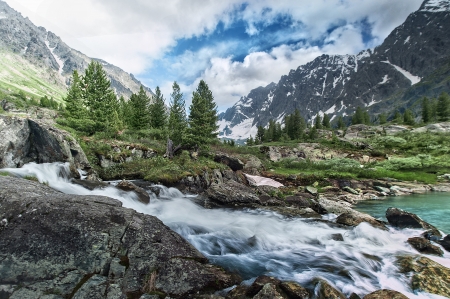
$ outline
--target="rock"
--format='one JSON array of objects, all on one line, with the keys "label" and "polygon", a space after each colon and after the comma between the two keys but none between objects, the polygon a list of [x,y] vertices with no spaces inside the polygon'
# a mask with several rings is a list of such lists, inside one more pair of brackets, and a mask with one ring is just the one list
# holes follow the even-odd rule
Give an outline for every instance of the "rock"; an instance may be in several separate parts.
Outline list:
[{"label": "rock", "polygon": [[268,283],[264,285],[264,286],[258,294],[253,297],[253,299],[284,299],[273,284],[269,283]]},{"label": "rock", "polygon": [[344,241],[344,239],[342,235],[343,234],[338,233],[337,234],[333,234],[331,235],[331,239],[337,241]]},{"label": "rock", "polygon": [[388,290],[382,289],[384,290],[379,290],[371,293],[363,297],[363,299],[410,299],[401,293],[393,290]]},{"label": "rock", "polygon": [[2,137],[0,140],[0,168],[9,167],[20,167],[25,164],[31,162],[41,163],[54,162],[69,162],[74,165],[74,169],[91,170],[89,162],[81,147],[78,143],[68,132],[49,125],[37,120],[25,119],[0,115],[0,134]]},{"label": "rock", "polygon": [[338,215],[339,215],[346,212],[351,213],[354,211],[351,207],[351,204],[346,202],[340,201],[334,201],[323,197],[319,197],[317,201],[319,209],[313,209],[320,214],[331,213]]},{"label": "rock", "polygon": [[204,193],[212,200],[217,202],[221,204],[241,204],[258,203],[260,202],[259,198],[252,189],[244,185],[237,182],[231,180],[227,180],[222,184],[217,184],[213,183]]},{"label": "rock", "polygon": [[224,164],[231,168],[234,171],[242,170],[243,169],[245,164],[240,160],[237,158],[224,153],[216,153],[215,158],[214,156],[214,161],[220,163]]},{"label": "rock", "polygon": [[278,147],[271,146],[267,147],[268,146],[264,146],[260,148],[260,150],[261,152],[266,153],[266,154],[270,161],[275,162],[277,162],[282,159],[282,155],[281,154]]},{"label": "rock", "polygon": [[283,282],[279,285],[281,289],[285,292],[289,299],[309,299],[310,295],[308,291],[296,282],[290,281],[286,281],[288,282]]},{"label": "rock", "polygon": [[445,250],[450,252],[450,235],[448,235],[445,237],[440,241],[439,242],[440,245],[444,247]]},{"label": "rock", "polygon": [[281,282],[281,281],[273,277],[272,277],[264,275],[257,277],[256,279],[248,289],[246,293],[247,296],[252,297],[259,293],[265,285],[270,284],[274,286],[278,286]]},{"label": "rock", "polygon": [[397,208],[389,207],[386,212],[386,217],[388,221],[392,226],[400,228],[420,228],[428,230],[432,230],[434,235],[441,237],[439,230],[435,227],[424,221],[416,215],[412,213],[407,212]]},{"label": "rock", "polygon": [[317,188],[310,186],[306,186],[305,188],[306,192],[307,192],[313,195],[317,195],[318,193],[318,192]]},{"label": "rock", "polygon": [[409,129],[403,126],[395,125],[384,126],[384,131],[386,135],[393,135],[406,131],[410,130]]},{"label": "rock", "polygon": [[[98,298],[102,299],[140,297],[148,289],[171,297],[180,298],[196,293],[207,293],[240,283],[236,277],[227,273],[220,268],[207,264],[207,259],[183,238],[171,230],[155,217],[138,213],[134,210],[121,207],[121,201],[101,196],[81,196],[64,194],[37,182],[11,177],[0,176],[0,219],[7,219],[6,225],[0,225],[0,279],[5,298],[44,298],[43,294],[57,294],[61,298]],[[32,292],[30,296],[25,296],[25,292]],[[21,284],[20,290],[13,287]]]},{"label": "rock", "polygon": [[100,189],[107,188],[105,187],[111,186],[107,183],[98,181],[89,180],[73,179],[70,181],[75,184],[80,185],[89,190]]},{"label": "rock", "polygon": [[251,175],[247,174],[244,174],[250,186],[268,186],[277,188],[282,187],[284,185],[272,179],[264,177]]},{"label": "rock", "polygon": [[355,293],[352,293],[349,297],[349,299],[361,299],[361,297]]},{"label": "rock", "polygon": [[339,291],[332,286],[326,281],[321,279],[318,279],[315,288],[315,293],[317,297],[315,298],[320,299],[346,299],[346,297]]},{"label": "rock", "polygon": [[380,186],[374,186],[373,188],[377,191],[382,192],[387,194],[391,193],[391,190],[388,188],[387,188]]},{"label": "rock", "polygon": [[343,189],[343,190],[352,194],[359,195],[359,192],[352,188],[348,186],[345,186]]},{"label": "rock", "polygon": [[420,291],[438,295],[448,297],[450,293],[450,269],[439,264],[424,256],[410,257],[412,256],[406,256],[398,259],[399,268],[402,273],[407,273],[412,272],[411,285],[412,288],[415,292]]},{"label": "rock", "polygon": [[449,133],[450,131],[450,122],[443,122],[445,123],[440,123],[430,124],[426,126],[414,129],[410,132],[417,133],[429,132],[442,133]]},{"label": "rock", "polygon": [[252,175],[260,175],[259,171],[264,169],[262,168],[264,168],[262,163],[260,159],[252,155],[248,155],[250,156],[246,156],[247,160],[245,163],[243,170],[245,172]]},{"label": "rock", "polygon": [[238,285],[238,286],[231,290],[226,296],[227,299],[245,299],[250,298],[246,295],[248,288],[248,287],[244,285]]},{"label": "rock", "polygon": [[117,184],[116,187],[122,190],[127,191],[133,191],[137,196],[139,201],[145,204],[149,204],[150,202],[150,197],[148,193],[142,188],[137,186],[133,183],[129,181],[123,180]]},{"label": "rock", "polygon": [[438,246],[434,245],[428,240],[424,238],[420,237],[412,237],[414,238],[409,238],[407,241],[411,246],[421,253],[426,254],[436,255],[439,256],[443,256],[443,252]]},{"label": "rock", "polygon": [[366,222],[377,228],[383,229],[384,230],[388,230],[386,226],[371,216],[367,214],[356,211],[351,211],[353,212],[348,212],[340,214],[337,218],[336,221],[337,223],[350,226],[356,226],[363,222]]}]

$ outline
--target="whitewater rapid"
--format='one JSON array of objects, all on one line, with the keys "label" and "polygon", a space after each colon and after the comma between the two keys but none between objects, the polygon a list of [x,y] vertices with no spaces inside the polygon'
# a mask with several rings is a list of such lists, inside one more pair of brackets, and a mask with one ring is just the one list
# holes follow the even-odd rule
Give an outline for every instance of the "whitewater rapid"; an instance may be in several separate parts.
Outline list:
[{"label": "whitewater rapid", "polygon": [[[283,280],[294,280],[306,287],[312,288],[314,278],[322,278],[327,280],[348,296],[354,292],[361,296],[380,289],[392,289],[400,292],[411,298],[446,298],[426,293],[415,293],[408,287],[410,278],[399,273],[395,263],[398,256],[407,255],[417,255],[416,251],[405,242],[408,238],[419,235],[422,231],[411,229],[398,230],[390,227],[389,232],[374,228],[367,223],[363,223],[353,228],[343,228],[328,221],[285,217],[273,212],[257,210],[206,209],[196,204],[194,195],[184,195],[176,189],[158,186],[161,191],[158,197],[150,191],[151,201],[148,205],[139,202],[134,193],[121,191],[113,186],[114,182],[108,187],[91,191],[70,182],[68,163],[35,164],[31,163],[17,169],[1,169],[19,176],[35,176],[40,181],[59,191],[70,194],[95,195],[105,195],[120,200],[125,207],[134,209],[139,212],[156,216],[168,226],[181,235],[206,256],[211,262],[222,266],[228,270],[237,272],[250,282],[259,275],[271,275]],[[443,257],[427,256],[446,267],[450,267],[450,254],[446,251]],[[337,234],[342,235],[344,241],[338,241]]]}]

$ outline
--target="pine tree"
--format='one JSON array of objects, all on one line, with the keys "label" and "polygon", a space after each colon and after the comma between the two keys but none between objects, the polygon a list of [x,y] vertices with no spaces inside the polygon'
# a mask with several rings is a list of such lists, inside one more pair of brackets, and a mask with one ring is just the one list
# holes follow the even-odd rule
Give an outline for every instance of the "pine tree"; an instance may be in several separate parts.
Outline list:
[{"label": "pine tree", "polygon": [[150,120],[150,126],[155,129],[163,130],[165,127],[167,120],[167,114],[163,96],[158,86],[157,86],[155,90],[155,96],[153,104],[151,104],[149,108]]},{"label": "pine tree", "polygon": [[415,123],[414,115],[410,109],[406,109],[403,115],[404,123],[408,125],[414,125]]},{"label": "pine tree", "polygon": [[265,137],[265,132],[266,134],[264,127],[263,128],[260,124],[257,128],[257,133],[255,137],[255,141],[256,140],[259,142],[257,143],[261,143],[263,142]]},{"label": "pine tree", "polygon": [[[133,116],[129,118],[129,123],[131,127],[136,130],[141,130],[148,129],[150,125],[150,115],[149,113],[150,99],[142,85],[141,84],[138,94],[132,94],[129,101],[129,113]],[[128,110],[128,108],[125,109]]]},{"label": "pine tree", "polygon": [[394,115],[394,117],[393,122],[397,124],[399,124],[403,123],[403,115],[397,110]]},{"label": "pine tree", "polygon": [[353,116],[352,117],[352,125],[360,124],[364,124],[364,112],[362,108],[358,106]]},{"label": "pine tree", "polygon": [[77,70],[74,70],[73,73],[70,87],[69,87],[67,96],[65,100],[66,102],[66,107],[67,117],[71,118],[80,119],[85,118],[87,113],[86,109],[83,104],[83,98],[82,93],[81,80]]},{"label": "pine tree", "polygon": [[301,117],[299,109],[295,109],[294,113],[290,115],[291,129],[291,134],[290,138],[294,140],[301,139],[303,132],[305,128],[305,122],[303,118]]},{"label": "pine tree", "polygon": [[382,125],[387,123],[387,117],[385,113],[381,113],[379,116],[379,124]]},{"label": "pine tree", "polygon": [[366,111],[364,111],[363,114],[363,123],[366,125],[371,125],[371,122],[369,113]]},{"label": "pine tree", "polygon": [[218,119],[217,112],[217,106],[214,101],[214,98],[207,84],[202,79],[197,88],[193,93],[192,102],[190,106],[190,111],[188,121],[189,125],[187,137],[187,144],[195,148],[208,146],[207,145],[217,139],[218,132],[217,131],[218,127],[217,123]]},{"label": "pine tree", "polygon": [[89,111],[89,117],[95,124],[95,130],[97,131],[106,129],[113,121],[114,115],[114,111],[118,108],[118,104],[116,96],[110,86],[110,82],[107,77],[106,73],[103,69],[102,65],[98,62],[93,61],[88,66],[83,77],[81,79],[81,84],[82,90],[81,94],[85,105]]},{"label": "pine tree", "polygon": [[282,128],[280,123],[276,123],[274,134],[274,138],[273,136],[274,141],[278,141],[280,140],[283,133]]},{"label": "pine tree", "polygon": [[347,127],[346,126],[344,120],[342,116],[339,116],[337,125],[338,127],[338,129],[343,130]]},{"label": "pine tree", "polygon": [[450,98],[448,94],[444,92],[442,93],[441,93],[437,100],[437,120],[440,121],[447,121],[450,117]]},{"label": "pine tree", "polygon": [[422,114],[421,112],[422,117],[422,121],[425,123],[429,123],[432,119],[432,107],[431,107],[429,99],[426,97],[425,96],[422,100]]},{"label": "pine tree", "polygon": [[249,138],[247,138],[246,143],[247,146],[252,146],[254,145],[254,141],[252,135],[251,137],[251,134]]},{"label": "pine tree", "polygon": [[328,115],[329,114],[324,114],[322,122],[322,124],[325,129],[329,129],[331,128],[330,119]]},{"label": "pine tree", "polygon": [[172,87],[172,91],[170,103],[170,109],[168,123],[168,129],[169,137],[177,145],[182,143],[185,134],[187,129],[187,120],[185,108],[185,102],[179,86],[175,81]]},{"label": "pine tree", "polygon": [[318,114],[317,114],[315,119],[315,123],[314,125],[315,129],[322,129],[322,123],[321,116]]}]

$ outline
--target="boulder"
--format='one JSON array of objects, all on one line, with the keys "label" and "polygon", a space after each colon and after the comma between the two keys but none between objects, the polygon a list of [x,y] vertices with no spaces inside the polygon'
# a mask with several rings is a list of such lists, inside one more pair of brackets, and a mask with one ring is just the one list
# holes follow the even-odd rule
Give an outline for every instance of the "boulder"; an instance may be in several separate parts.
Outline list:
[{"label": "boulder", "polygon": [[424,221],[419,217],[412,213],[407,212],[397,208],[389,207],[386,212],[386,217],[390,225],[400,228],[421,228],[427,230],[432,230],[434,235],[441,237],[441,235],[438,229],[430,224]]},{"label": "boulder", "polygon": [[212,200],[218,203],[227,205],[230,204],[241,204],[260,203],[260,199],[252,189],[244,185],[232,180],[227,180],[220,184],[213,183],[204,193]]},{"label": "boulder", "polygon": [[408,299],[408,297],[399,292],[398,292],[394,290],[390,290],[382,289],[384,290],[379,290],[371,293],[363,297],[363,299]]},{"label": "boulder", "polygon": [[439,256],[443,256],[443,252],[438,246],[434,245],[428,240],[424,238],[420,237],[412,237],[407,240],[408,243],[415,249],[421,253],[426,254],[436,255]]},{"label": "boulder", "polygon": [[0,227],[0,280],[2,284],[2,296],[9,298],[41,298],[45,295],[56,294],[61,298],[138,298],[145,293],[153,292],[174,298],[186,298],[195,293],[208,293],[231,286],[239,282],[238,278],[217,267],[207,264],[207,259],[183,238],[171,230],[155,217],[138,213],[131,209],[123,208],[120,201],[102,196],[81,196],[64,194],[37,182],[11,177],[0,177],[0,218],[5,220]]},{"label": "boulder", "polygon": [[398,258],[399,270],[404,273],[412,273],[411,286],[414,291],[426,292],[446,297],[449,297],[450,291],[450,269],[439,264],[424,256],[417,256],[415,257],[409,256]]},{"label": "boulder", "polygon": [[351,207],[351,204],[346,202],[340,201],[334,201],[323,197],[319,197],[317,201],[319,209],[318,210],[314,209],[319,213],[321,214],[328,213],[332,213],[338,215],[339,215],[346,212],[351,213],[354,211]]},{"label": "boulder", "polygon": [[272,179],[264,177],[254,175],[244,174],[248,181],[249,185],[254,186],[268,186],[277,188],[282,187],[284,185]]},{"label": "boulder", "polygon": [[318,193],[318,192],[317,188],[310,186],[306,186],[305,189],[305,191],[311,194],[312,195],[317,195]]},{"label": "boulder", "polygon": [[116,187],[122,190],[126,191],[130,191],[134,192],[137,196],[139,201],[145,204],[149,204],[150,202],[150,197],[148,193],[142,188],[137,186],[133,183],[129,181],[123,180],[117,184]]},{"label": "boulder", "polygon": [[354,189],[348,186],[345,186],[344,188],[343,186],[343,190],[350,193],[355,195],[359,195],[360,193]]},{"label": "boulder", "polygon": [[266,283],[268,284],[265,284],[258,294],[253,297],[253,299],[286,299],[277,291],[276,286],[270,283]]},{"label": "boulder", "polygon": [[353,212],[346,212],[339,215],[336,220],[337,223],[350,226],[356,226],[363,222],[366,222],[377,228],[383,229],[384,230],[388,230],[386,226],[381,222],[377,220],[373,217],[367,214],[356,211],[351,211]]},{"label": "boulder", "polygon": [[216,153],[214,159],[215,162],[221,163],[226,165],[232,169],[234,171],[242,170],[243,169],[245,164],[239,159],[236,157],[234,157],[224,153]]},{"label": "boulder", "polygon": [[320,279],[318,279],[315,288],[316,298],[319,299],[346,299],[345,295],[332,286],[331,284],[324,280]]},{"label": "boulder", "polygon": [[303,287],[296,282],[290,281],[286,281],[288,282],[283,282],[279,285],[281,289],[285,292],[289,299],[309,299],[310,295],[308,291]]},{"label": "boulder", "polygon": [[443,238],[443,239],[439,241],[440,245],[443,246],[445,250],[450,252],[450,235],[447,235],[447,236]]},{"label": "boulder", "polygon": [[260,175],[259,171],[263,169],[264,168],[262,163],[260,159],[252,155],[248,155],[247,157],[246,155],[246,161],[243,170],[245,172],[252,175]]},{"label": "boulder", "polygon": [[395,125],[384,126],[384,131],[386,135],[394,135],[403,132],[408,131],[409,129],[403,126]]},{"label": "boulder", "polygon": [[270,284],[276,287],[281,283],[281,281],[273,277],[263,275],[258,277],[257,277],[255,281],[249,287],[246,293],[247,296],[252,297],[259,293],[263,288],[265,285]]}]

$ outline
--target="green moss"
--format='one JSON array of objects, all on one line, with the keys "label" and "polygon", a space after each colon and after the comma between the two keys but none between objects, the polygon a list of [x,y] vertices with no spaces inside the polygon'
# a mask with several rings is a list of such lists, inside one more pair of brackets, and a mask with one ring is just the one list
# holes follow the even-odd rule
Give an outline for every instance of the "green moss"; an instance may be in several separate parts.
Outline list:
[{"label": "green moss", "polygon": [[24,176],[23,178],[27,180],[38,182],[39,182],[38,178],[34,176]]}]

